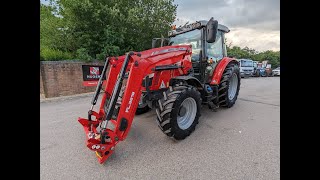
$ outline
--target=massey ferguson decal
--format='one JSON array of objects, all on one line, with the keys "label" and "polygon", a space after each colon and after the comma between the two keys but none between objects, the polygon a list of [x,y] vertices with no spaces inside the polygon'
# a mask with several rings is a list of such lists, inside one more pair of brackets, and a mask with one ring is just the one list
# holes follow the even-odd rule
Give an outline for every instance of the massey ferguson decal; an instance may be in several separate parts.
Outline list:
[{"label": "massey ferguson decal", "polygon": [[98,83],[100,76],[101,78],[101,73],[103,69],[103,66],[91,65],[82,65],[83,81],[83,85],[86,86],[96,86]]},{"label": "massey ferguson decal", "polygon": [[151,53],[151,57],[153,55],[161,54],[169,52],[180,51],[186,51],[187,49],[188,48],[181,47],[179,48],[172,48],[166,49],[159,51],[155,51]]},{"label": "massey ferguson decal", "polygon": [[135,92],[132,92],[130,98],[129,102],[126,108],[125,112],[128,113],[130,109],[133,99],[133,98],[135,94]]}]

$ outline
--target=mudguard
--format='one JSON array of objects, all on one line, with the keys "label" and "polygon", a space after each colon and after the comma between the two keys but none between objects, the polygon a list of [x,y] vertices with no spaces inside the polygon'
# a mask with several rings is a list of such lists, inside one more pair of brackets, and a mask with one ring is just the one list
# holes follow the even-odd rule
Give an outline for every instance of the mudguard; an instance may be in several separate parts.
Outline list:
[{"label": "mudguard", "polygon": [[216,85],[220,84],[220,81],[224,71],[227,65],[231,62],[233,62],[239,65],[239,63],[236,59],[227,57],[224,57],[217,65],[214,71],[212,79],[210,83],[212,85]]}]

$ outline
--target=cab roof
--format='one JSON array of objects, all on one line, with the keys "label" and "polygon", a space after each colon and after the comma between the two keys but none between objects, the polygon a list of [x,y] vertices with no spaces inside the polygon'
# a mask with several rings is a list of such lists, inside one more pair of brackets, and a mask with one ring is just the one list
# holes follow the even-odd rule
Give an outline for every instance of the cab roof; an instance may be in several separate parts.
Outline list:
[{"label": "cab roof", "polygon": [[[184,25],[186,26],[176,28],[175,30],[172,30],[168,32],[168,36],[170,37],[187,32],[192,31],[192,30],[201,28],[206,26],[208,22],[207,20],[202,20],[189,24]],[[218,24],[218,30],[222,31],[222,32],[226,33],[230,32],[230,29],[227,27],[221,24]]]}]

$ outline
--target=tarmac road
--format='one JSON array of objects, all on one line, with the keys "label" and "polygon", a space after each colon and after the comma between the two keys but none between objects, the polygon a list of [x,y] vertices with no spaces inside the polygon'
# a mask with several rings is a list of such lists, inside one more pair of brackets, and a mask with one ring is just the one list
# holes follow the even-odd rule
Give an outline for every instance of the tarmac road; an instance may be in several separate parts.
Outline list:
[{"label": "tarmac road", "polygon": [[59,179],[170,179],[264,179],[269,180],[280,179],[280,77],[266,77],[264,78],[256,78],[242,79],[240,93],[236,103],[231,109],[220,109],[216,112],[211,112],[205,105],[202,109],[202,113],[195,131],[183,141],[175,142],[165,136],[157,126],[155,119],[156,115],[154,111],[135,117],[131,130],[126,140],[118,144],[114,153],[103,165],[99,164],[94,153],[85,147],[85,135],[81,126],[77,121],[78,116],[85,117],[91,101],[91,96],[68,98],[61,98],[57,100],[40,102],[40,176],[42,180]]}]

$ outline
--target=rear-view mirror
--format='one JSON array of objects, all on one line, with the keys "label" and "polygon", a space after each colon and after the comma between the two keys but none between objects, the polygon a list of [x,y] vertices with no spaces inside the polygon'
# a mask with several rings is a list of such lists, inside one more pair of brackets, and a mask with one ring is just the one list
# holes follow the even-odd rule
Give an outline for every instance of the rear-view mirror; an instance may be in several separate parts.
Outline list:
[{"label": "rear-view mirror", "polygon": [[212,17],[207,24],[206,27],[206,38],[208,43],[212,43],[215,42],[216,38],[216,36],[218,29],[218,21],[213,19]]}]

